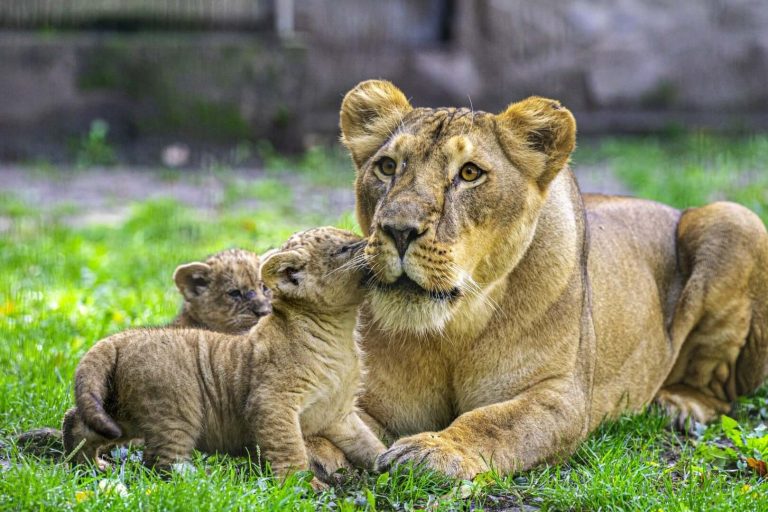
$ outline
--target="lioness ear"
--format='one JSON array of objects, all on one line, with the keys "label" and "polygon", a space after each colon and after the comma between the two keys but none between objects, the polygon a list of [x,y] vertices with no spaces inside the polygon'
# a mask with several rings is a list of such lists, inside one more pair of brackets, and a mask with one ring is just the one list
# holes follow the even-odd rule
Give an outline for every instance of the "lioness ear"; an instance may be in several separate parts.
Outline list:
[{"label": "lioness ear", "polygon": [[287,251],[277,251],[268,256],[261,266],[261,279],[267,287],[273,290],[277,289],[283,291],[297,287],[301,282],[305,276],[304,269],[306,265],[307,259],[306,255],[299,251],[293,250]]},{"label": "lioness ear", "polygon": [[360,167],[370,156],[374,154],[401,121],[403,116],[412,109],[404,94],[390,82],[379,80],[369,80],[360,83],[353,89],[347,93],[342,103],[340,114],[340,126],[342,134],[341,140],[350,152],[356,166]]},{"label": "lioness ear", "polygon": [[531,97],[511,105],[498,117],[501,125],[507,132],[500,137],[501,142],[508,145],[510,152],[520,159],[518,164],[525,167],[524,171],[533,172],[540,188],[544,190],[565,165],[575,147],[576,135],[576,122],[569,110],[562,106],[558,101],[539,97]]},{"label": "lioness ear", "polygon": [[190,263],[178,266],[173,274],[173,278],[177,287],[183,296],[187,299],[191,299],[201,294],[210,284],[210,279],[211,267],[205,263],[197,262]]}]

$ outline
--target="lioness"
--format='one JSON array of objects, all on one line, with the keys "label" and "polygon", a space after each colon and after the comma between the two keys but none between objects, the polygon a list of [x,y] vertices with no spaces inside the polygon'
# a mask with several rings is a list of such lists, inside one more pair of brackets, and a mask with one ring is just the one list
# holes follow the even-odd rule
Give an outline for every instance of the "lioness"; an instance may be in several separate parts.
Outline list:
[{"label": "lioness", "polygon": [[370,424],[395,443],[378,459],[378,470],[407,461],[419,462],[454,477],[469,478],[493,466],[505,474],[567,455],[599,422],[628,410],[640,410],[656,397],[682,417],[710,421],[739,395],[752,391],[768,374],[768,234],[758,217],[739,205],[721,203],[682,212],[650,201],[604,196],[582,197],[567,162],[575,146],[576,124],[570,112],[556,101],[534,97],[513,104],[498,115],[461,108],[413,108],[400,90],[387,81],[365,81],[345,96],[340,114],[342,137],[356,167],[356,215],[369,242],[365,254],[374,274],[370,296],[361,309],[360,334],[368,369],[360,402]]},{"label": "lioness", "polygon": [[165,469],[188,460],[193,449],[239,454],[258,446],[277,475],[309,468],[303,436],[321,435],[343,451],[349,461],[368,468],[385,448],[356,414],[355,401],[361,375],[353,334],[358,306],[362,300],[364,272],[356,258],[365,243],[353,233],[333,228],[317,228],[292,236],[282,248],[267,258],[260,270],[265,283],[274,291],[273,314],[263,319],[243,337],[196,329],[134,329],[113,335],[97,343],[81,360],[75,375],[76,407],[66,413],[62,427],[65,452],[76,455],[75,461],[97,460],[100,447],[137,438],[144,438],[144,464]]}]

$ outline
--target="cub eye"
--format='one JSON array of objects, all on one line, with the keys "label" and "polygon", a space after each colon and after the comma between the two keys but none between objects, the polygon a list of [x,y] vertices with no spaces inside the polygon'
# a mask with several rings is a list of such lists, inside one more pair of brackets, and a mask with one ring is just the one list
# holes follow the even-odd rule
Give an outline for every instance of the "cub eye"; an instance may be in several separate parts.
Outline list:
[{"label": "cub eye", "polygon": [[299,281],[298,280],[295,276],[299,271],[292,267],[290,267],[285,270],[286,279],[287,278],[293,285],[297,286],[299,285]]},{"label": "cub eye", "polygon": [[256,296],[256,292],[252,290],[249,290],[245,295],[245,299],[248,300],[253,300]]},{"label": "cub eye", "polygon": [[377,165],[381,173],[386,176],[392,176],[395,174],[397,167],[397,163],[391,158],[387,157],[383,157],[378,161]]},{"label": "cub eye", "polygon": [[241,291],[237,289],[232,289],[234,290],[230,290],[226,293],[230,296],[234,298],[240,298],[243,296],[242,295]]},{"label": "cub eye", "polygon": [[474,164],[468,163],[461,168],[459,175],[462,180],[467,182],[471,182],[475,181],[485,173]]}]

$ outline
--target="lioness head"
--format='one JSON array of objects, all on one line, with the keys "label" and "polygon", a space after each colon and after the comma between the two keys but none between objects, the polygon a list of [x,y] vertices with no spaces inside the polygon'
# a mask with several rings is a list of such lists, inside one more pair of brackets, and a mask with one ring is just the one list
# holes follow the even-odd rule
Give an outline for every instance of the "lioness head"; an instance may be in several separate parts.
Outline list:
[{"label": "lioness head", "polygon": [[266,258],[261,268],[261,276],[267,286],[272,290],[275,303],[278,307],[280,302],[310,305],[314,310],[330,312],[358,305],[364,297],[363,281],[366,273],[362,252],[365,242],[362,238],[351,232],[331,227],[323,227],[308,230],[292,235],[284,245]]},{"label": "lioness head", "polygon": [[463,301],[482,299],[488,287],[511,271],[526,251],[534,235],[539,214],[551,182],[566,164],[575,146],[576,125],[572,114],[556,101],[535,96],[511,105],[499,115],[462,108],[413,108],[400,90],[387,81],[365,81],[346,94],[339,114],[343,142],[349,150],[357,170],[356,189],[358,223],[370,238],[365,254],[374,276],[370,299],[374,318],[386,327],[417,332],[441,330]]}]

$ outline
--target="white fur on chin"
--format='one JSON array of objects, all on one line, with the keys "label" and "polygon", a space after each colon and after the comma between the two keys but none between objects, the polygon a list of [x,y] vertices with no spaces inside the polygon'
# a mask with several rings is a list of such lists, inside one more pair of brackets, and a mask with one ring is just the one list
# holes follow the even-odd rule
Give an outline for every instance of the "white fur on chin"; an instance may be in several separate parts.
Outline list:
[{"label": "white fur on chin", "polygon": [[369,293],[370,309],[373,313],[374,319],[379,325],[384,330],[424,335],[442,332],[453,315],[453,306],[445,302],[425,297],[417,297],[394,290],[382,290],[374,289]]}]

